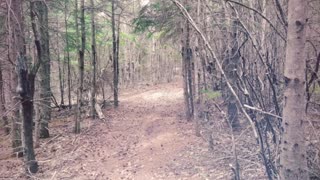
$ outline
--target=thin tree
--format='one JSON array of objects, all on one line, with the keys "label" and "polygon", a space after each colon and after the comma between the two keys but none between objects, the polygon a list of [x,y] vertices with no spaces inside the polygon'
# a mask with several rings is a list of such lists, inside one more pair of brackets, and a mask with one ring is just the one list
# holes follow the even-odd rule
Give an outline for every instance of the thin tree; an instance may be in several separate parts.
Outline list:
[{"label": "thin tree", "polygon": [[[67,16],[68,10],[67,5],[68,7],[67,1],[69,0],[65,0],[65,10],[64,14],[65,26],[66,36],[65,34],[66,42],[66,46],[65,50],[67,55],[67,75],[68,93],[68,104],[70,109],[72,108],[71,99],[71,77],[70,62],[70,58],[69,47],[68,30],[68,25]],[[76,6],[76,26],[77,34],[76,43],[78,47],[78,32],[77,9],[77,5]],[[77,1],[76,3],[77,4]]]},{"label": "thin tree", "polygon": [[[236,88],[235,84],[237,83],[237,77],[236,73],[237,71],[237,67],[240,61],[240,56],[238,48],[239,48],[238,41],[238,31],[239,21],[234,17],[236,16],[234,11],[233,10],[230,14],[232,19],[230,25],[230,31],[229,36],[230,42],[229,46],[230,48],[227,52],[227,56],[225,64],[225,68],[226,74],[232,84],[234,88]],[[240,125],[238,117],[238,111],[237,102],[235,96],[231,93],[229,89],[225,88],[227,89],[227,97],[226,97],[228,104],[228,120],[231,124],[233,128],[233,129],[239,127]],[[227,10],[225,6],[225,12],[226,10],[225,14],[227,14]]]},{"label": "thin tree", "polygon": [[[62,108],[65,108],[64,101],[64,92],[65,82],[64,78],[65,68],[65,60],[61,60],[60,53],[60,43],[58,39],[59,39],[59,35],[57,32],[56,37],[58,41],[57,42],[57,56],[59,76],[59,82],[60,98],[60,105],[58,105]],[[58,19],[57,22],[57,27],[60,28],[60,25]]]},{"label": "thin tree", "polygon": [[[80,18],[81,34],[81,48],[79,49],[78,68],[79,74],[78,81],[79,87],[77,91],[77,106],[75,124],[75,133],[80,133],[81,110],[82,102],[83,87],[84,71],[84,56],[86,39],[85,24],[85,1],[83,0],[81,0],[81,8],[80,6],[81,14]],[[77,0],[76,1],[76,30],[78,27],[77,23],[78,19],[77,10],[78,10],[77,6],[78,6]],[[77,34],[79,34],[79,32],[77,29]]]},{"label": "thin tree", "polygon": [[285,66],[284,74],[285,80],[285,84],[283,118],[282,126],[283,130],[280,159],[280,177],[285,180],[300,179],[309,179],[307,168],[307,157],[303,126],[303,121],[306,117],[305,109],[306,105],[305,80],[306,65],[305,54],[306,30],[306,14],[307,16],[306,8],[307,2],[304,0],[290,0],[288,6],[288,23],[287,42]]},{"label": "thin tree", "polygon": [[[117,30],[115,19],[115,0],[112,0],[112,17],[111,15],[112,21],[112,30],[113,48],[113,57],[112,55],[113,63],[113,67],[114,77],[113,81],[114,85],[113,84],[114,98],[114,106],[117,107],[118,107],[119,104],[118,99],[118,93],[119,75],[119,61],[118,57],[119,53],[119,29],[118,27],[118,32],[116,35],[116,28]],[[120,23],[120,22],[121,21],[117,22]],[[119,28],[119,25],[118,26]]]},{"label": "thin tree", "polygon": [[9,101],[10,105],[9,109],[13,109],[9,115],[11,123],[11,139],[13,151],[15,153],[21,158],[23,154],[22,145],[22,141],[21,136],[22,138],[21,125],[20,127],[21,122],[20,111],[19,98],[16,98],[20,95],[16,92],[16,88],[18,85],[18,75],[15,69],[15,65],[13,65],[17,62],[19,54],[18,50],[22,51],[24,47],[23,48],[24,40],[23,31],[22,7],[19,1],[15,0],[7,4],[8,16],[8,37],[9,35],[8,42],[8,58],[11,63],[10,70],[10,78],[9,93],[10,97],[14,97]]},{"label": "thin tree", "polygon": [[34,13],[37,17],[39,25],[38,24],[39,30],[39,37],[40,49],[37,50],[38,55],[41,60],[41,63],[39,71],[40,83],[40,97],[41,105],[39,106],[40,114],[40,138],[49,138],[49,131],[48,124],[51,118],[51,108],[50,106],[52,93],[51,95],[50,80],[50,58],[49,43],[48,20],[48,8],[46,3],[42,1],[38,1],[34,3]]},{"label": "thin tree", "polygon": [[5,133],[8,134],[10,133],[10,128],[7,126],[9,125],[8,118],[6,114],[6,102],[4,89],[4,85],[3,81],[4,82],[2,70],[2,62],[0,62],[0,121],[2,118],[4,129],[5,129]]},{"label": "thin tree", "polygon": [[[184,96],[185,105],[186,117],[189,122],[193,116],[193,109],[192,82],[192,70],[191,72],[192,50],[190,44],[191,35],[190,32],[190,26],[189,22],[183,19],[182,20],[182,29],[181,27],[182,33],[181,41],[182,49],[181,48],[182,56],[182,62],[183,76]],[[188,1],[184,1],[185,5],[188,6]]]},{"label": "thin tree", "polygon": [[96,56],[97,58],[96,51],[96,35],[95,30],[96,32],[95,24],[95,20],[94,15],[95,17],[94,8],[94,0],[91,0],[91,24],[92,36],[91,38],[92,42],[91,46],[92,54],[92,82],[91,99],[91,116],[94,117],[95,115],[96,95]]}]

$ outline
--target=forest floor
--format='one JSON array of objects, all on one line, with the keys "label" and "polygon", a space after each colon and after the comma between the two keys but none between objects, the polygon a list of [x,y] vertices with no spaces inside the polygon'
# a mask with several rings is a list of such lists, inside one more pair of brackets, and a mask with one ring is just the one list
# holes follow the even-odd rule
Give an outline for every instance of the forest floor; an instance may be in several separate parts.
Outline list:
[{"label": "forest floor", "polygon": [[[215,140],[216,151],[210,150],[204,137],[196,137],[193,123],[185,120],[183,106],[183,91],[180,83],[171,83],[152,86],[147,86],[133,90],[124,90],[120,97],[120,106],[116,109],[110,107],[103,110],[107,121],[86,119],[82,123],[82,132],[78,135],[73,134],[73,117],[66,112],[56,112],[50,125],[51,137],[40,141],[40,147],[36,148],[36,154],[40,169],[38,173],[30,178],[35,179],[75,179],[79,180],[96,179],[106,180],[129,179],[145,180],[158,179],[172,180],[177,179],[192,179],[196,180],[207,179],[230,179],[233,175],[229,165],[232,161],[232,155],[230,137],[222,137],[224,141]],[[8,156],[11,151],[9,147],[10,138],[1,136],[0,143],[0,179],[26,179],[22,163],[22,159]],[[253,174],[254,177],[246,179],[263,179],[264,170],[260,163],[251,163],[249,170],[241,174]],[[220,127],[216,132],[222,134],[226,127]],[[248,157],[243,157],[244,160],[249,161]]]}]

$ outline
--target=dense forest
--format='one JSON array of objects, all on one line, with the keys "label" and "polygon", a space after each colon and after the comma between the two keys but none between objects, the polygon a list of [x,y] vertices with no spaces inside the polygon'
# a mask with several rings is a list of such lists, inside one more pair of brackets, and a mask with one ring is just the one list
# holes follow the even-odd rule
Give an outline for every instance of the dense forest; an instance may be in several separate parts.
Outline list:
[{"label": "dense forest", "polygon": [[282,179],[286,180],[301,179],[320,179],[320,10],[320,0],[0,0],[0,179],[196,179]]}]

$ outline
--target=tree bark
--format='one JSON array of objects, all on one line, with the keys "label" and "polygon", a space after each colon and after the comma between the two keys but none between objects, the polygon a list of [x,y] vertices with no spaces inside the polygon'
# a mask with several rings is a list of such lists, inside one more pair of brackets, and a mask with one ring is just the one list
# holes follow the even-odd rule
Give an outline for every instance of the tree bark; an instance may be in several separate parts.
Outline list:
[{"label": "tree bark", "polygon": [[40,49],[37,50],[37,55],[41,60],[41,64],[39,69],[40,85],[40,96],[41,106],[39,106],[39,110],[40,114],[39,113],[40,123],[40,138],[49,138],[49,129],[48,125],[51,118],[51,99],[52,93],[51,95],[50,78],[50,56],[49,43],[48,20],[48,8],[46,3],[42,1],[33,2],[34,6],[33,13],[35,14],[37,21],[39,29],[39,37]]},{"label": "tree bark", "polygon": [[4,90],[4,85],[3,81],[4,82],[3,76],[2,65],[0,61],[0,123],[1,121],[3,122],[3,126],[6,134],[8,135],[10,132],[9,124],[7,115],[5,114],[7,113],[6,106],[6,101],[4,93],[5,93]]},{"label": "tree bark", "polygon": [[[64,16],[65,24],[66,42],[66,46],[67,60],[67,75],[68,93],[68,104],[70,109],[72,108],[71,95],[71,75],[70,62],[70,58],[69,47],[68,30],[67,13],[67,0],[65,0],[65,18]],[[78,49],[78,34],[79,36],[78,27],[78,23],[77,18],[78,20],[77,14],[78,12],[77,5],[78,7],[77,2],[76,0],[76,16],[75,21],[76,19],[76,30],[77,32],[76,44]]]},{"label": "tree bark", "polygon": [[[64,101],[64,89],[65,85],[64,76],[65,71],[64,64],[65,61],[62,61],[60,55],[60,44],[58,40],[57,43],[57,57],[58,65],[59,81],[60,98],[60,103],[59,108],[65,108]],[[58,39],[59,38],[58,34],[56,34],[56,38]],[[58,24],[58,28],[60,28],[60,26],[58,21],[57,19]]]},{"label": "tree bark", "polygon": [[91,36],[92,42],[91,46],[92,52],[92,78],[91,103],[91,117],[93,117],[94,118],[96,114],[95,108],[96,102],[96,57],[97,59],[96,50],[96,38],[95,31],[96,31],[95,24],[95,20],[94,15],[95,17],[94,8],[94,0],[91,0],[91,22],[92,38]]},{"label": "tree bark", "polygon": [[[116,32],[117,28],[118,30],[120,29],[116,27],[115,12],[115,0],[112,0],[112,29],[113,47],[113,57],[112,55],[113,61],[113,67],[114,77],[113,81],[114,85],[113,84],[114,98],[114,106],[117,107],[118,107],[119,104],[118,99],[118,93],[119,75],[119,61],[118,57],[119,53],[119,30],[117,35]],[[117,22],[120,23],[120,22],[121,21]],[[119,25],[118,26],[119,28]]]},{"label": "tree bark", "polygon": [[[80,19],[81,23],[80,22],[81,28],[81,47],[79,50],[78,68],[79,74],[78,82],[79,86],[77,93],[77,108],[75,124],[75,133],[80,133],[80,129],[81,113],[82,100],[83,90],[84,70],[84,56],[86,39],[85,24],[85,8],[84,4],[85,4],[84,0],[81,0],[81,15]],[[77,19],[77,7],[76,9],[76,21]],[[77,5],[77,0],[76,1],[76,7]],[[78,28],[77,24],[76,22],[76,25]]]},{"label": "tree bark", "polygon": [[[12,109],[11,115],[9,113],[11,124],[11,131],[12,131],[11,135],[13,152],[17,153],[18,157],[22,157],[23,153],[22,145],[21,120],[19,111],[21,106],[20,107],[18,96],[20,95],[16,91],[16,87],[18,87],[18,75],[16,71],[14,66],[10,66],[10,74],[9,97],[11,98],[9,102]],[[8,53],[10,61],[16,63],[19,55],[18,51],[24,51],[24,42],[23,29],[22,6],[19,0],[13,0],[10,7],[7,8],[13,10],[8,13],[9,17],[8,18],[10,21],[8,25],[9,35],[9,43]]]},{"label": "tree bark", "polygon": [[285,66],[284,74],[285,78],[285,84],[283,118],[282,126],[283,130],[280,159],[280,177],[285,180],[300,179],[309,179],[307,167],[307,158],[305,141],[304,137],[303,122],[306,117],[305,109],[306,105],[305,83],[306,83],[305,77],[306,63],[305,56],[306,28],[306,8],[307,2],[304,0],[290,0],[288,6],[288,25],[287,42]]},{"label": "tree bark", "polygon": [[[26,63],[26,59],[24,55],[20,52],[21,53],[19,57],[18,58],[19,63],[18,67],[19,79],[19,85],[18,83],[19,88],[17,88],[21,98],[22,109],[23,121],[23,144],[24,150],[25,168],[27,173],[36,173],[38,170],[38,164],[35,158],[33,143],[33,105],[34,87],[35,75],[31,73],[31,75],[28,71]],[[31,10],[33,9],[32,7]]]},{"label": "tree bark", "polygon": [[192,87],[192,73],[191,69],[192,51],[190,47],[190,27],[189,22],[185,22],[185,24],[183,24],[182,31],[182,36],[183,34],[182,41],[182,47],[181,52],[182,50],[182,54],[183,68],[182,66],[183,71],[184,91],[185,108],[187,121],[190,121],[193,115],[193,106]]},{"label": "tree bark", "polygon": [[[237,19],[235,17],[235,12],[230,13],[230,14],[233,19],[229,25],[230,27],[229,39],[230,39],[229,43],[229,47],[230,47],[227,52],[225,66],[225,70],[227,78],[230,79],[230,83],[232,84],[234,89],[236,87],[237,79],[236,73],[240,59],[240,56],[238,50],[239,47],[238,42],[238,29],[239,23]],[[235,97],[229,89],[227,89],[227,94],[226,99],[228,103],[227,108],[228,108],[227,113],[228,111],[228,120],[234,129],[235,129],[240,126],[240,125],[238,117],[238,111],[237,102]],[[228,14],[226,7],[225,8],[225,14]]]}]

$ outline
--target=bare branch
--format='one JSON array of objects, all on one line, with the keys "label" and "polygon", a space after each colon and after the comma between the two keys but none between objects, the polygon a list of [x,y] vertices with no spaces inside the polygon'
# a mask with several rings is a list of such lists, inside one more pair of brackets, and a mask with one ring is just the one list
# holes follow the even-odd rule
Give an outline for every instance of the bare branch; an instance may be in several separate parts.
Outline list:
[{"label": "bare branch", "polygon": [[231,85],[222,67],[222,65],[220,61],[218,60],[216,55],[208,41],[202,32],[198,27],[191,16],[190,15],[181,3],[176,0],[171,0],[180,10],[188,21],[193,27],[203,40],[210,53],[210,54],[217,64],[218,68],[225,80],[228,87],[232,94],[235,98],[241,110],[250,124],[254,133],[255,139],[256,137],[257,142],[259,142],[258,137],[257,131],[256,131],[254,122],[253,121],[249,115],[248,115],[241,102],[235,91]]},{"label": "bare branch", "polygon": [[263,114],[269,115],[276,118],[281,119],[282,119],[282,117],[268,112],[262,110],[258,108],[254,107],[244,104],[244,107],[251,110],[257,111]]},{"label": "bare branch", "polygon": [[230,2],[241,6],[253,11],[259,15],[265,20],[267,21],[267,22],[281,38],[284,41],[286,41],[286,39],[276,28],[269,19],[264,16],[261,12],[253,8],[239,2],[231,0],[225,0],[226,2]]}]

